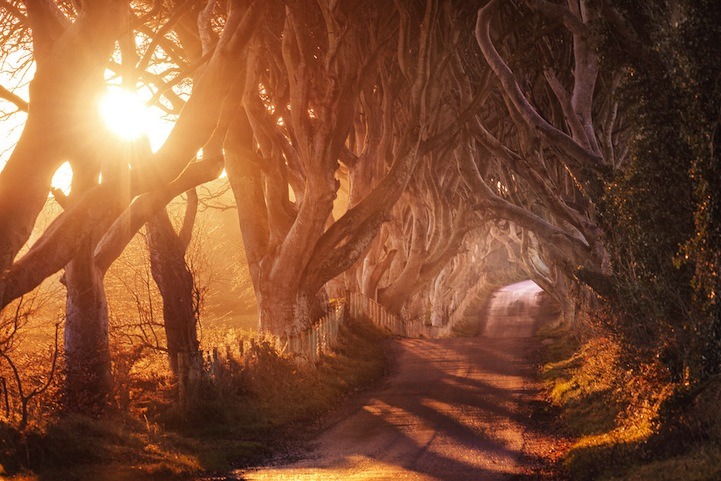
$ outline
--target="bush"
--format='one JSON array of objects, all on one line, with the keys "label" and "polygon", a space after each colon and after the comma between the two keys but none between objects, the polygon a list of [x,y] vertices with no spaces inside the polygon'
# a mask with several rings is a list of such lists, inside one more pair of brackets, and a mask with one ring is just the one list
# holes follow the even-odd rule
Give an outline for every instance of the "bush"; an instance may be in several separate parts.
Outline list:
[{"label": "bush", "polygon": [[325,412],[335,407],[350,393],[372,383],[384,374],[387,361],[384,346],[385,335],[369,322],[361,320],[348,323],[341,330],[339,345],[333,354],[323,356],[316,367],[280,352],[266,339],[256,337],[244,339],[244,350],[218,352],[204,363],[204,375],[199,379],[198,394],[182,409],[176,402],[176,386],[170,380],[166,369],[151,353],[148,358],[136,359],[135,353],[118,373],[123,375],[124,392],[118,392],[117,408],[128,408],[102,420],[71,416],[44,424],[32,423],[24,432],[0,423],[0,462],[7,473],[17,474],[27,470],[52,474],[59,479],[105,479],[112,474],[112,480],[165,479],[171,476],[197,475],[201,472],[224,472],[258,457],[267,456],[280,439],[291,439],[297,424],[316,421]]},{"label": "bush", "polygon": [[553,340],[544,353],[543,376],[550,402],[561,409],[563,423],[575,440],[565,457],[564,466],[572,480],[603,479],[603,476],[616,475],[648,457],[650,439],[657,435],[663,406],[675,390],[668,369],[659,361],[636,365],[629,364],[623,351],[623,343],[609,331],[597,331],[593,337],[578,339],[571,333],[556,330],[542,335]]}]

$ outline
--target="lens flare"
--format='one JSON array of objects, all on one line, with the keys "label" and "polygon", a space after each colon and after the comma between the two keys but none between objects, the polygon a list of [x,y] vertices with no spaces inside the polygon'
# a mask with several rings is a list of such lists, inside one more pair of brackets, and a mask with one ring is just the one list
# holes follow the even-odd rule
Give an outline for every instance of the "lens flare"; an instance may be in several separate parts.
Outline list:
[{"label": "lens flare", "polygon": [[121,138],[132,140],[148,133],[150,121],[150,113],[148,108],[139,97],[135,94],[126,90],[118,89],[111,89],[100,99],[99,106],[101,115],[108,128]]}]

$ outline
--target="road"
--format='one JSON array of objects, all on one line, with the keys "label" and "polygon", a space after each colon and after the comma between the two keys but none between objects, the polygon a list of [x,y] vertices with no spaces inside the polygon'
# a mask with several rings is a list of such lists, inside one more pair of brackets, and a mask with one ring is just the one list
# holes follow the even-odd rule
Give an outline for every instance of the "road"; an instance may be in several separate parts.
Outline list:
[{"label": "road", "polygon": [[533,336],[536,328],[534,315],[539,303],[542,291],[538,285],[531,281],[523,281],[501,288],[494,293],[489,305],[483,333],[484,337],[497,338],[511,338],[515,337],[522,338]]},{"label": "road", "polygon": [[533,356],[538,342],[532,337],[536,321],[529,315],[539,289],[534,285],[522,284],[508,287],[496,294],[491,302],[488,319],[481,336],[475,338],[429,339],[404,339],[397,343],[394,370],[380,387],[355,400],[331,423],[296,461],[235,473],[242,480],[392,480],[399,479],[422,480],[507,480],[529,472],[530,457],[524,455],[524,438],[527,416],[521,402],[535,390]]}]

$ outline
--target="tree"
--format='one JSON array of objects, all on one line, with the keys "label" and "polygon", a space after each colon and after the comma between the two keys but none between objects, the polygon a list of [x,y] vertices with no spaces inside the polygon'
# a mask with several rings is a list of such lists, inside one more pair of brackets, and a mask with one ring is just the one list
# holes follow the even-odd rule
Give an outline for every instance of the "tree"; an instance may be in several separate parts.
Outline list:
[{"label": "tree", "polygon": [[685,68],[676,80],[676,86],[683,93],[686,106],[682,131],[687,135],[693,153],[690,177],[694,185],[695,210],[694,219],[695,234],[687,251],[694,263],[694,306],[698,310],[699,317],[694,327],[697,338],[696,348],[698,355],[692,364],[695,375],[699,380],[706,380],[721,372],[721,256],[721,199],[718,194],[721,190],[721,88],[719,82],[721,72],[717,60],[720,53],[721,31],[719,24],[719,12],[714,3],[709,1],[693,2],[681,2],[685,20],[681,26],[678,54]]},{"label": "tree", "polygon": [[[625,64],[634,74],[625,87],[624,98],[635,118],[631,163],[611,191],[608,218],[615,231],[611,239],[618,259],[619,277],[632,295],[620,298],[624,310],[641,316],[650,341],[643,342],[662,355],[677,379],[684,379],[690,384],[704,382],[719,370],[718,271],[718,237],[714,226],[717,222],[718,161],[714,145],[720,107],[718,81],[720,73],[715,59],[718,54],[718,12],[712,2],[670,2],[653,8],[640,2],[616,0],[615,4],[625,21],[623,29],[612,30],[604,46],[608,58]],[[633,49],[620,49],[620,41],[633,45]]]},{"label": "tree", "polygon": [[187,204],[182,226],[176,234],[166,210],[162,210],[146,224],[152,276],[157,285],[163,300],[163,323],[166,334],[169,363],[173,373],[178,373],[178,354],[186,354],[190,359],[197,360],[199,348],[197,331],[198,313],[199,308],[193,275],[187,265],[185,257],[191,238],[198,202],[197,194],[194,189],[187,192]]},{"label": "tree", "polygon": [[[149,162],[130,170],[121,149],[106,150],[111,143],[106,135],[98,135],[97,111],[92,103],[104,87],[104,72],[118,39],[132,17],[126,1],[82,3],[70,18],[50,2],[28,2],[27,21],[33,24],[33,42],[38,71],[31,85],[31,104],[25,128],[18,144],[0,176],[0,214],[3,273],[1,282],[3,306],[30,290],[48,276],[67,265],[68,311],[65,334],[68,397],[74,410],[87,410],[102,406],[109,391],[110,364],[107,345],[107,310],[102,287],[102,274],[140,226],[175,196],[219,173],[218,158],[211,158],[185,168],[216,129],[224,101],[234,78],[234,71],[230,64],[242,57],[242,47],[252,34],[259,7],[233,3],[224,28],[168,140]],[[63,158],[69,158],[74,168],[73,191],[64,211],[24,256],[15,258],[28,236],[50,187],[50,178]],[[102,171],[104,181],[98,184],[98,175]],[[132,198],[144,193],[131,205]]]},{"label": "tree", "polygon": [[398,224],[389,239],[392,248],[398,253],[390,265],[387,285],[380,289],[378,299],[390,312],[399,315],[407,299],[428,285],[459,251],[467,233],[479,225],[464,198],[458,195],[460,180],[453,163],[445,161],[450,153],[446,149],[428,157],[429,161],[422,166],[411,182],[404,201],[396,207],[396,220]]},{"label": "tree", "polygon": [[[309,7],[294,4],[273,12],[269,30],[252,45],[250,66],[245,83],[244,106],[226,143],[228,175],[238,202],[240,224],[258,297],[261,329],[278,334],[304,329],[321,311],[318,294],[326,283],[356,262],[366,252],[391,208],[407,185],[419,158],[450,139],[466,117],[436,129],[430,109],[440,101],[439,81],[433,68],[444,69],[452,50],[439,43],[440,32],[436,24],[443,11],[436,1],[428,1],[422,10],[410,4],[398,3],[398,14],[383,3],[335,6],[323,1]],[[339,183],[336,177],[341,161],[352,163],[365,146],[354,140],[355,153],[348,153],[347,141],[357,115],[361,91],[369,103],[388,96],[404,109],[398,119],[411,125],[406,135],[392,141],[390,166],[374,187],[334,223],[330,218]],[[402,80],[397,84],[377,77],[378,68]],[[397,43],[388,34],[395,21],[400,24]],[[392,119],[382,135],[390,135],[399,128]],[[404,50],[400,61],[390,55],[395,47]],[[368,151],[382,156],[378,146],[369,142]]]},{"label": "tree", "polygon": [[[619,110],[616,91],[623,74],[623,69],[600,71],[597,49],[600,39],[593,28],[608,12],[591,2],[565,5],[543,1],[531,1],[504,5],[493,1],[478,10],[475,36],[486,63],[496,79],[493,98],[468,131],[466,152],[458,156],[459,168],[470,190],[475,193],[477,206],[486,218],[504,219],[531,233],[516,236],[514,228],[504,229],[519,246],[534,246],[533,250],[521,249],[521,254],[539,257],[542,265],[560,269],[566,280],[555,280],[534,268],[529,270],[547,289],[559,285],[558,298],[567,298],[568,285],[583,281],[603,293],[608,293],[610,263],[598,210],[610,174],[625,163],[627,135],[624,112]],[[567,319],[573,319],[573,303],[565,303]],[[498,34],[500,25],[504,26],[503,35]]]}]

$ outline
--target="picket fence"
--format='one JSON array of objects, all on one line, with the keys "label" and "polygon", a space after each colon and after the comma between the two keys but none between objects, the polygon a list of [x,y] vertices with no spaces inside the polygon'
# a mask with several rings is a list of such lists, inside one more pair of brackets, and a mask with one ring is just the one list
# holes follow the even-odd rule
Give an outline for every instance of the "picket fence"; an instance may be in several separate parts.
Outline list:
[{"label": "picket fence", "polygon": [[[321,355],[331,353],[337,347],[341,326],[351,319],[368,319],[379,328],[397,336],[413,338],[426,337],[430,338],[445,337],[451,333],[452,323],[442,327],[425,326],[419,321],[406,321],[392,314],[375,301],[360,294],[347,291],[344,296],[332,300],[328,313],[304,331],[278,337],[263,335],[257,339],[239,340],[238,347],[239,360],[243,359],[248,362],[247,354],[253,351],[253,346],[259,343],[269,343],[280,353],[292,354],[299,363],[316,364],[320,359]],[[225,363],[233,357],[230,346],[225,346],[225,356],[221,355],[218,348],[202,352],[192,358],[186,353],[179,354],[178,365],[179,401],[181,405],[185,405],[188,399],[196,395],[200,379],[204,376],[215,379]]]},{"label": "picket fence", "polygon": [[[317,362],[322,354],[332,352],[337,345],[338,335],[341,326],[350,319],[367,318],[378,327],[394,335],[412,338],[437,338],[450,336],[457,317],[452,315],[447,325],[442,327],[427,326],[418,321],[407,321],[389,312],[381,305],[374,300],[356,292],[346,292],[344,297],[340,297],[333,300],[329,312],[316,323],[301,332],[276,338],[275,345],[279,352],[289,353],[311,362]],[[462,314],[467,306],[463,302],[454,314]]]},{"label": "picket fence", "polygon": [[276,347],[279,351],[294,354],[311,362],[317,362],[322,354],[329,353],[336,347],[340,328],[349,319],[345,299],[336,299],[332,302],[328,313],[312,326],[301,332],[276,338]]},{"label": "picket fence", "polygon": [[341,325],[351,319],[367,318],[378,327],[394,335],[405,337],[420,337],[424,335],[429,336],[430,332],[419,323],[406,321],[390,313],[382,306],[375,301],[360,294],[352,292],[346,292],[345,297],[333,299],[329,312],[317,322],[302,332],[276,338],[276,347],[281,352],[290,353],[311,362],[317,362],[322,354],[332,352],[337,345],[338,335]]},{"label": "picket fence", "polygon": [[347,296],[351,318],[359,318],[364,317],[369,319],[377,326],[401,337],[416,338],[424,337],[429,338],[438,338],[450,336],[454,324],[450,322],[446,325],[441,327],[424,325],[423,323],[417,320],[406,321],[388,312],[384,307],[373,300],[357,293],[350,292]]},{"label": "picket fence", "polygon": [[410,332],[412,331],[411,324],[390,313],[382,306],[373,300],[361,294],[353,292],[348,292],[346,296],[346,301],[348,304],[349,316],[354,319],[367,318],[378,327],[399,336],[411,337]]},{"label": "picket fence", "polygon": [[[331,353],[337,346],[341,326],[350,319],[368,319],[379,328],[399,337],[418,338],[422,337],[433,338],[446,337],[450,335],[453,322],[443,327],[427,326],[418,321],[406,321],[392,314],[375,301],[361,294],[353,292],[346,292],[344,297],[333,299],[327,314],[303,331],[277,337],[263,336],[258,342],[268,342],[280,353],[292,354],[301,362],[317,363],[320,359],[321,355]],[[202,353],[199,362],[208,366],[211,373],[221,357],[218,353],[218,348]],[[181,373],[193,370],[193,361],[187,358],[187,354],[182,354],[178,360]],[[245,355],[244,342],[255,343],[254,338],[247,341],[240,339],[239,344],[239,353],[241,358]],[[227,357],[230,357],[229,346],[226,346]]]}]

